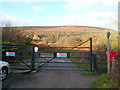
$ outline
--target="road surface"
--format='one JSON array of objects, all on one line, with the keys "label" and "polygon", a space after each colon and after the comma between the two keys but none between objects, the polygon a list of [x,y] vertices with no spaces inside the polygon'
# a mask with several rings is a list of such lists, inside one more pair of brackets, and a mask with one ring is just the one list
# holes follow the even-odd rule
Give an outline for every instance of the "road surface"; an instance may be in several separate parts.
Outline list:
[{"label": "road surface", "polygon": [[[39,68],[39,71],[37,73],[33,74],[20,74],[10,73],[9,77],[4,81],[3,82],[3,88],[88,88],[90,83],[94,80],[100,76],[96,75],[87,75],[89,76],[82,75],[80,74],[84,71],[57,71],[41,70],[41,68]],[[52,60],[54,61],[58,60],[59,61],[66,61],[66,59],[61,59],[63,60],[57,59]],[[72,64],[67,64],[68,66]],[[70,61],[68,60],[67,60],[68,62]],[[50,65],[52,64],[47,64]],[[56,64],[59,65],[61,64]],[[56,65],[55,63],[54,65]]]}]

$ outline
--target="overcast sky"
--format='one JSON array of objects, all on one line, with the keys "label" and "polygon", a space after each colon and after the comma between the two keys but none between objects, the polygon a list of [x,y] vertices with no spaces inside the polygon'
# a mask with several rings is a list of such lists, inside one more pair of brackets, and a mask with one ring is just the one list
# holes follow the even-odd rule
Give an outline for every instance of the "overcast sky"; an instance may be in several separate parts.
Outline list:
[{"label": "overcast sky", "polygon": [[1,0],[0,3],[0,18],[6,18],[11,20],[14,24],[14,25],[23,26],[29,25],[36,26],[54,26],[69,25],[86,26],[90,26],[99,27],[108,28],[112,29],[117,30],[117,24],[113,22],[116,21],[117,21],[118,9],[118,1],[120,0]]}]

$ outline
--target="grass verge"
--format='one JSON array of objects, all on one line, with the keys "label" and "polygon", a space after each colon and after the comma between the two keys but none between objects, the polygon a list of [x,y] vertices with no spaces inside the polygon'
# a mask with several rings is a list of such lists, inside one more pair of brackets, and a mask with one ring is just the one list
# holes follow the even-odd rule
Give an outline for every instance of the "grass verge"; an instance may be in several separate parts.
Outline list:
[{"label": "grass verge", "polygon": [[110,88],[110,82],[109,78],[107,74],[102,74],[99,78],[95,80],[90,84],[90,88]]},{"label": "grass verge", "polygon": [[88,72],[84,72],[80,74],[82,75],[98,75],[98,73],[89,71]]}]

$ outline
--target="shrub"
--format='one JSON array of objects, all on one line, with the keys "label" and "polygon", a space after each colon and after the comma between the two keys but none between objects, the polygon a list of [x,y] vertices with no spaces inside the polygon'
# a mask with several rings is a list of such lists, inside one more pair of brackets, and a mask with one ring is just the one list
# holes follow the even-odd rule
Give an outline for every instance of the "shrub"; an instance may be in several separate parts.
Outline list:
[{"label": "shrub", "polygon": [[31,38],[27,38],[25,42],[26,45],[30,45],[32,41],[32,39]]}]

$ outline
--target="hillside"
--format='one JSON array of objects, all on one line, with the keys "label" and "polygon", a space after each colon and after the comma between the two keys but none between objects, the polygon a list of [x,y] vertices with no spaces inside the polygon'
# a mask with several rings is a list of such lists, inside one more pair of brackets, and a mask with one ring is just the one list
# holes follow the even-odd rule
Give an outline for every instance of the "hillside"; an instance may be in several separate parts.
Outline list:
[{"label": "hillside", "polygon": [[[91,37],[93,38],[93,49],[100,51],[102,50],[102,52],[106,50],[106,32],[109,31],[111,32],[110,41],[111,39],[111,47],[115,48],[117,51],[118,45],[118,32],[114,30],[103,28],[96,27],[80,26],[22,26],[20,27],[21,26],[13,28],[11,27],[6,27],[2,28],[4,29],[3,35],[5,39],[4,43],[6,43],[6,39],[7,41],[7,43],[14,43],[14,41],[16,41],[18,45],[19,43],[23,44],[28,45],[36,44],[38,46],[48,46],[48,45],[52,47],[54,46],[63,47],[73,47],[87,40]],[[87,43],[83,45],[87,47],[91,44]],[[16,33],[17,29],[18,30],[19,38]],[[17,37],[18,38],[13,38],[13,37]],[[22,32],[19,33],[19,31],[20,31]],[[14,30],[14,34],[13,32]]]},{"label": "hillside", "polygon": [[17,27],[20,29],[24,30],[24,32],[31,32],[38,35],[39,34],[41,34],[41,32],[101,32],[112,31],[114,30],[103,28],[95,27],[81,26],[25,26],[21,27]]}]

